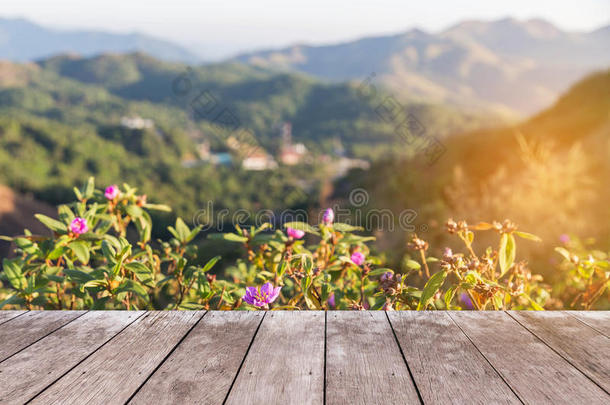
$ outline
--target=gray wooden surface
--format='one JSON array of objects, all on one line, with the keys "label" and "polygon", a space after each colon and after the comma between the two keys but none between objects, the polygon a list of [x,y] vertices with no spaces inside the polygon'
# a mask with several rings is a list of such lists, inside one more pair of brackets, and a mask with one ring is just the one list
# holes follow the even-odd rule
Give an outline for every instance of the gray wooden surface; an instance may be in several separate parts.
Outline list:
[{"label": "gray wooden surface", "polygon": [[502,403],[551,404],[610,404],[610,312],[351,312],[239,312],[197,311],[191,312],[49,311],[45,312],[0,311],[0,404],[222,404],[449,404],[498,404]]}]

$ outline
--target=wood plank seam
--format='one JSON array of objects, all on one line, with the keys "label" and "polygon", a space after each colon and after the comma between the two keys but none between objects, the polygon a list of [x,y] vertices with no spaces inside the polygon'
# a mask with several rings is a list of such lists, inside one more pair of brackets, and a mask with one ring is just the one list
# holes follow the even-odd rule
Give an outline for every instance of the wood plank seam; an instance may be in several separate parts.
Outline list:
[{"label": "wood plank seam", "polygon": [[326,382],[327,378],[327,332],[328,318],[327,320],[328,311],[325,311],[325,315],[324,336],[324,372],[323,376],[324,380],[323,387],[323,404],[326,405],[326,396],[327,386]]},{"label": "wood plank seam", "polygon": [[[65,323],[56,328],[32,342],[31,343],[8,356],[3,359],[0,360],[0,364],[1,363],[7,360],[26,349],[32,345],[43,339],[51,334],[67,325],[86,314],[89,311],[86,311]],[[10,321],[17,318],[18,317],[15,317],[8,321]]]},{"label": "wood plank seam", "polygon": [[610,339],[610,336],[607,335],[602,331],[591,325],[584,320],[577,316],[571,313],[571,311],[562,311],[562,312],[567,314],[574,318],[583,324],[599,333],[600,334]]},{"label": "wood plank seam", "polygon": [[163,364],[175,351],[191,332],[201,321],[208,313],[207,310],[203,315],[203,316],[199,318],[187,332],[176,344],[168,353],[158,365],[152,371],[135,391],[131,395],[123,404],[128,404],[135,396],[141,389],[159,369]]},{"label": "wood plank seam", "polygon": [[45,387],[35,395],[25,402],[25,404],[31,403],[32,401],[49,388],[79,365],[84,361],[85,361],[103,347],[109,343],[119,335],[136,321],[146,315],[148,313],[143,313],[139,316],[135,317],[135,319],[124,327],[113,336],[85,357],[79,362],[62,374],[52,382]]},{"label": "wood plank seam", "polygon": [[571,360],[564,356],[558,351],[526,326],[520,322],[507,311],[503,311],[508,315],[516,322],[530,333],[545,345],[551,349],[555,353],[571,365],[575,369],[593,383],[597,386],[607,394],[610,395],[610,393],[605,388],[600,385],[587,374],[574,364]]},{"label": "wood plank seam", "polygon": [[453,322],[467,338],[470,342],[481,355],[490,366],[498,375],[507,386],[510,390],[522,404],[525,404],[524,400],[523,400],[508,382],[506,378],[502,374],[499,370],[497,370],[487,357],[477,346],[471,338],[462,328],[455,320],[451,315],[450,311],[446,311],[448,315]]},{"label": "wood plank seam", "polygon": [[15,319],[22,315],[23,315],[30,311],[25,311],[18,314],[13,317],[1,322],[0,321],[0,325],[2,325]]},{"label": "wood plank seam", "polygon": [[237,379],[248,355],[253,344],[257,336],[261,326],[268,312],[265,312],[260,321],[255,331],[246,351],[242,360],[227,392],[222,404],[225,405],[227,401]]},{"label": "wood plank seam", "polygon": [[386,311],[384,311],[385,314],[394,338],[406,367],[410,377],[412,381],[419,400],[422,405],[424,404],[423,398],[418,387],[411,369],[406,359],[406,357],[400,344],[397,336],[391,321]]}]

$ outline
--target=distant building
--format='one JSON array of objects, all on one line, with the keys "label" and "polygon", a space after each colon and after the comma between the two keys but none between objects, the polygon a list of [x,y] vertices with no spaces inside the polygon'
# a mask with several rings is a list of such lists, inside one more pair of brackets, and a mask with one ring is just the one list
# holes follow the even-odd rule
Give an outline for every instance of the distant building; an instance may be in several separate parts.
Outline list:
[{"label": "distant building", "polygon": [[288,165],[295,165],[301,162],[307,153],[307,149],[303,143],[293,144],[292,141],[291,128],[292,128],[290,123],[287,122],[282,125],[281,133],[282,141],[282,145],[279,152],[279,159],[283,164]]},{"label": "distant building", "polygon": [[224,152],[220,152],[222,153],[214,153],[210,154],[209,161],[214,164],[217,165],[230,165],[232,162],[232,157],[230,153]]},{"label": "distant building", "polygon": [[211,156],[209,143],[206,141],[207,142],[202,142],[198,144],[197,143],[196,149],[200,159],[203,160],[210,160]]},{"label": "distant building", "polygon": [[272,170],[277,168],[277,163],[271,156],[261,149],[258,149],[252,153],[245,158],[242,162],[242,167],[246,170],[252,170],[256,171],[265,170]]},{"label": "distant building", "polygon": [[285,145],[281,148],[279,157],[281,162],[286,165],[295,165],[301,162],[307,153],[307,149],[304,144],[300,143],[298,144]]},{"label": "distant building", "polygon": [[139,116],[129,117],[125,116],[121,118],[120,122],[122,126],[131,129],[150,129],[154,127],[154,122],[150,119],[146,119]]},{"label": "distant building", "polygon": [[358,169],[367,170],[370,168],[370,164],[368,161],[361,159],[354,159],[342,157],[335,161],[333,166],[334,170],[333,178],[337,178],[345,176],[351,169]]}]

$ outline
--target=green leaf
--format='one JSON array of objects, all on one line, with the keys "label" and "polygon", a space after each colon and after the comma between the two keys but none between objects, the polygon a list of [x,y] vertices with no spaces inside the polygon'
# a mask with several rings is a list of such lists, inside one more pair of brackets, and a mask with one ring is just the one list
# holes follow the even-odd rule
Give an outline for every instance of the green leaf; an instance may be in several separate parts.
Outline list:
[{"label": "green leaf", "polygon": [[123,264],[123,262],[128,255],[131,249],[131,245],[127,245],[125,246],[124,246],[120,254],[119,255],[118,260],[113,269],[113,273],[116,277],[119,273]]},{"label": "green leaf", "polygon": [[409,268],[414,270],[418,270],[422,268],[421,267],[420,263],[414,260],[409,259],[405,261],[405,265]]},{"label": "green leaf", "polygon": [[69,223],[73,220],[75,216],[71,209],[66,205],[62,205],[58,206],[58,215],[61,222],[65,223]]},{"label": "green leaf", "polygon": [[29,254],[33,254],[39,252],[38,245],[26,238],[15,238],[14,241],[16,246],[21,249],[25,252]]},{"label": "green leaf", "polygon": [[8,260],[10,259],[3,259],[3,265],[4,273],[12,286],[16,289],[21,291],[25,289],[27,285],[27,282],[25,277],[22,273],[21,267],[18,263],[18,259]]},{"label": "green leaf", "polygon": [[499,262],[501,271],[500,278],[507,272],[514,262],[516,254],[516,245],[514,237],[512,234],[502,234],[499,253]]},{"label": "green leaf", "polygon": [[95,279],[91,274],[75,269],[64,269],[63,271],[66,276],[72,281],[76,282],[78,284],[84,284],[87,282]]},{"label": "green leaf", "polygon": [[152,224],[152,220],[150,216],[147,212],[143,211],[141,216],[135,220],[135,224],[139,234],[140,241],[144,243],[148,242],[151,238]]},{"label": "green leaf", "polygon": [[218,240],[223,240],[233,242],[245,243],[249,239],[246,237],[231,233],[218,233],[214,234],[209,234],[208,237],[209,239]]},{"label": "green leaf", "polygon": [[459,285],[453,285],[453,286],[449,288],[445,294],[444,299],[446,309],[449,310],[451,306],[451,302],[453,299],[457,290],[458,286]]},{"label": "green leaf", "polygon": [[140,218],[143,214],[144,212],[139,206],[135,205],[127,205],[125,209],[126,212],[130,217],[135,218]]},{"label": "green leaf", "polygon": [[182,242],[185,243],[191,232],[189,228],[179,216],[176,220],[175,229],[178,235],[178,239]]},{"label": "green leaf", "polygon": [[6,305],[13,305],[20,306],[25,303],[25,300],[21,297],[16,294],[14,294],[2,302],[0,304],[0,309],[4,307]]},{"label": "green leaf", "polygon": [[204,273],[210,270],[221,258],[221,256],[215,256],[215,257],[209,260],[204,266],[201,271]]},{"label": "green leaf", "polygon": [[63,246],[55,246],[53,250],[52,250],[47,254],[46,258],[50,260],[55,260],[62,256],[67,250],[67,247]]},{"label": "green leaf", "polygon": [[82,200],[82,195],[80,191],[77,187],[74,187],[73,190],[78,201]]},{"label": "green leaf", "polygon": [[570,261],[570,254],[568,250],[562,247],[555,247],[555,249],[554,250],[563,256],[566,260]]},{"label": "green leaf", "polygon": [[90,258],[90,254],[88,244],[82,241],[74,241],[68,244],[68,246],[70,249],[82,264],[87,264]]},{"label": "green leaf", "polygon": [[427,307],[434,296],[438,291],[441,287],[446,277],[447,273],[444,271],[439,271],[431,276],[424,287],[416,310],[423,310]]},{"label": "green leaf", "polygon": [[87,183],[84,188],[83,192],[83,196],[85,199],[89,199],[92,197],[95,190],[95,182],[94,177],[89,177]]},{"label": "green leaf", "polygon": [[132,280],[124,280],[121,284],[117,289],[116,293],[118,294],[122,292],[132,292],[139,295],[143,298],[148,298],[148,293],[144,286],[139,283]]},{"label": "green leaf", "polygon": [[377,269],[370,271],[368,274],[369,278],[371,276],[375,276],[383,274],[387,272],[389,272],[393,273],[395,272],[391,269],[387,268],[377,268]]},{"label": "green leaf", "polygon": [[537,311],[544,311],[544,308],[537,303],[528,295],[524,293],[522,296],[526,297],[529,301],[533,309]]},{"label": "green leaf", "polygon": [[535,241],[537,242],[541,242],[543,240],[537,236],[530,233],[519,231],[515,231],[514,233],[522,238]]},{"label": "green leaf", "polygon": [[138,280],[147,285],[151,284],[153,281],[153,273],[151,269],[150,269],[142,263],[138,262],[132,262],[125,264],[125,268],[134,273],[138,279]]},{"label": "green leaf", "polygon": [[202,227],[200,224],[199,226],[197,226],[189,233],[184,241],[184,243],[188,243],[192,241],[199,233],[201,231]]},{"label": "green leaf", "polygon": [[171,208],[169,206],[160,204],[146,204],[145,203],[144,208],[151,210],[167,212],[171,212]]},{"label": "green leaf", "polygon": [[311,288],[313,281],[310,276],[305,276],[301,281],[301,286],[306,304],[309,309],[321,309],[321,305],[318,299],[312,294]]},{"label": "green leaf", "polygon": [[42,214],[35,214],[35,217],[48,228],[53,231],[57,233],[67,233],[68,230],[66,225],[63,223],[54,219],[49,217]]},{"label": "green leaf", "polygon": [[102,252],[105,258],[110,264],[114,264],[116,261],[116,252],[114,248],[112,247],[111,243],[106,240],[104,240],[101,245],[102,249]]},{"label": "green leaf", "polygon": [[293,222],[284,223],[284,228],[291,228],[304,231],[305,232],[312,234],[319,235],[319,233],[315,228],[304,222],[300,222],[297,221]]},{"label": "green leaf", "polygon": [[350,225],[351,224],[339,223],[334,223],[333,225],[333,229],[340,232],[346,232],[363,231],[364,229],[363,227]]}]

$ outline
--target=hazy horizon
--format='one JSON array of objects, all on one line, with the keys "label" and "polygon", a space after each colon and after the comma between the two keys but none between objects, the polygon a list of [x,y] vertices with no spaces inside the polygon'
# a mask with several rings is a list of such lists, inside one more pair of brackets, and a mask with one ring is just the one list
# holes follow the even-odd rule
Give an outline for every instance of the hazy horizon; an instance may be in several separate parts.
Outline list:
[{"label": "hazy horizon", "polygon": [[158,1],[121,3],[116,0],[102,2],[97,0],[84,4],[71,0],[49,3],[38,0],[24,0],[3,5],[2,18],[22,18],[46,27],[61,30],[90,30],[123,33],[136,32],[167,40],[183,46],[205,59],[222,59],[239,53],[299,44],[321,45],[344,42],[370,36],[390,35],[416,28],[431,32],[438,32],[464,21],[471,20],[489,21],[510,18],[521,20],[542,19],[565,31],[592,31],[610,23],[610,7],[604,1],[588,0],[577,3],[541,1],[534,4],[519,0],[508,4],[497,2],[478,4],[473,1],[448,6],[437,0],[411,5],[407,16],[404,12],[404,4],[391,0],[380,1],[374,5],[359,1],[349,3],[340,1],[329,4],[316,0],[304,6],[290,6],[275,0],[264,0],[255,4],[239,1],[229,4],[197,4],[184,0],[177,0],[170,5]]}]

